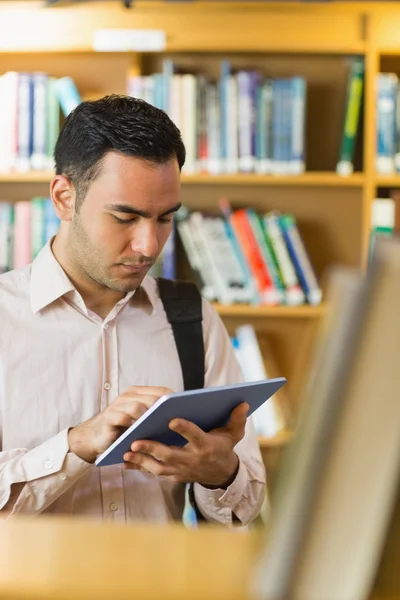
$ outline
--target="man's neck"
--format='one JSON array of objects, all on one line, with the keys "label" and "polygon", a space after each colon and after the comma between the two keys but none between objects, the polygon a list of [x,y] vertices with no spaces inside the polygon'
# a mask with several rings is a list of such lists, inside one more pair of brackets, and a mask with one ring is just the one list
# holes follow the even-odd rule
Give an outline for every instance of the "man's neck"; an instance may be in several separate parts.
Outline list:
[{"label": "man's neck", "polygon": [[118,301],[122,299],[126,294],[122,292],[118,292],[104,287],[94,281],[80,271],[69,258],[57,236],[51,245],[51,249],[57,261],[82,297],[87,308],[98,315],[103,319],[106,317]]}]

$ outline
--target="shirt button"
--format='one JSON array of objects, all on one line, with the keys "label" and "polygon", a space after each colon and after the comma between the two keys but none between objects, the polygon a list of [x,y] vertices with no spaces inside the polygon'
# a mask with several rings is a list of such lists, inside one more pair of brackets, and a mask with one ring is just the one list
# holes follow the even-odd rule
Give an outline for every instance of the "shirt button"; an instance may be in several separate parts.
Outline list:
[{"label": "shirt button", "polygon": [[109,507],[111,511],[115,512],[116,511],[118,510],[118,506],[114,503],[111,503]]},{"label": "shirt button", "polygon": [[109,390],[111,389],[111,386],[109,382],[105,382],[107,383],[104,383],[104,389],[108,391]]},{"label": "shirt button", "polygon": [[53,463],[50,461],[46,461],[45,464],[45,468],[47,469],[51,469],[53,467]]},{"label": "shirt button", "polygon": [[65,481],[67,479],[67,475],[64,473],[63,472],[60,476],[60,479]]},{"label": "shirt button", "polygon": [[108,325],[109,327],[108,323],[106,323],[103,325],[103,329],[105,330],[108,329]]}]

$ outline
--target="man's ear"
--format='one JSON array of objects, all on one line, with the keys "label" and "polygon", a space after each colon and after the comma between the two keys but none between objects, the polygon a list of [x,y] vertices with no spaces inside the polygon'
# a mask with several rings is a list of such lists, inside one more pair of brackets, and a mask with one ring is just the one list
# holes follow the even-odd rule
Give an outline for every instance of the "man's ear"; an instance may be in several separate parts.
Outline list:
[{"label": "man's ear", "polygon": [[52,180],[50,186],[50,195],[57,215],[61,221],[71,221],[74,213],[76,198],[76,194],[75,189],[71,181],[65,175],[56,175]]}]

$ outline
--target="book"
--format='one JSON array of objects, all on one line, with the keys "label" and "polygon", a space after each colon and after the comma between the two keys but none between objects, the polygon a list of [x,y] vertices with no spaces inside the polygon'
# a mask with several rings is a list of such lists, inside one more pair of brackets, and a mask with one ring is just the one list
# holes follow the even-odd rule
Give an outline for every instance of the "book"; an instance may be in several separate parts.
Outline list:
[{"label": "book", "polygon": [[370,594],[395,505],[400,477],[399,455],[400,425],[398,398],[400,379],[397,357],[400,323],[398,308],[400,297],[400,242],[392,239],[380,239],[377,243],[372,266],[366,279],[354,270],[338,269],[331,275],[328,302],[331,308],[326,319],[315,354],[315,364],[304,392],[301,415],[295,436],[285,455],[272,504],[272,517],[267,538],[260,553],[252,583],[253,597],[302,600],[364,600]]},{"label": "book", "polygon": [[363,58],[356,57],[351,60],[347,89],[345,112],[343,131],[338,163],[337,162],[336,170],[339,175],[347,176],[352,174],[354,169],[354,158],[356,138],[359,124],[363,94],[365,69],[364,60]]}]

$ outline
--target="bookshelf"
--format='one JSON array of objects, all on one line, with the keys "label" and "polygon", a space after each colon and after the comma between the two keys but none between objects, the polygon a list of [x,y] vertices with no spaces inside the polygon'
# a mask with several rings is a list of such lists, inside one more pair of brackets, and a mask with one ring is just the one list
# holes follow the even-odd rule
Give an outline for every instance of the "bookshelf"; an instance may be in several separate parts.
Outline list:
[{"label": "bookshelf", "polygon": [[[306,173],[293,176],[249,175],[182,175],[182,202],[193,208],[214,211],[221,195],[228,197],[233,207],[251,207],[261,211],[276,209],[295,215],[318,276],[324,281],[332,265],[342,264],[361,269],[365,268],[368,250],[371,203],[378,189],[400,186],[400,176],[377,176],[374,170],[375,142],[375,76],[381,69],[390,67],[400,74],[400,53],[398,42],[400,7],[394,2],[339,2],[335,3],[195,1],[184,3],[138,0],[132,9],[124,9],[120,3],[109,1],[68,4],[45,8],[42,0],[21,0],[14,2],[0,0],[0,72],[40,70],[57,77],[71,75],[84,99],[96,98],[111,92],[125,93],[128,74],[146,75],[158,70],[164,57],[170,57],[181,68],[218,76],[220,60],[227,58],[234,68],[254,68],[270,76],[302,75],[308,82],[306,133]],[[277,361],[288,380],[288,390],[297,414],[299,396],[311,364],[313,346],[326,306],[289,308],[291,307],[216,306],[230,332],[240,323],[253,322],[261,343],[264,335],[272,341]],[[355,173],[348,177],[338,176],[335,171],[342,134],[349,60],[353,56],[365,57],[365,91],[360,133],[355,158]],[[116,29],[161,30],[165,32],[166,46],[158,51],[94,51],[93,36],[98,29]],[[52,174],[48,172],[0,174],[0,198],[15,201],[46,194]],[[280,448],[291,437],[283,436]]]}]

